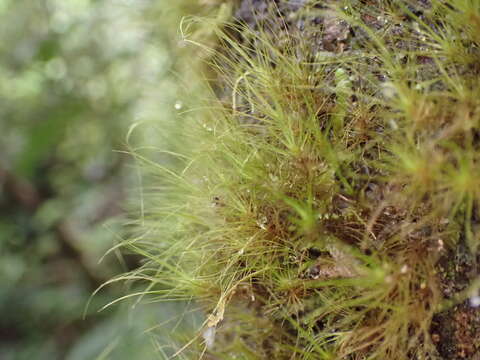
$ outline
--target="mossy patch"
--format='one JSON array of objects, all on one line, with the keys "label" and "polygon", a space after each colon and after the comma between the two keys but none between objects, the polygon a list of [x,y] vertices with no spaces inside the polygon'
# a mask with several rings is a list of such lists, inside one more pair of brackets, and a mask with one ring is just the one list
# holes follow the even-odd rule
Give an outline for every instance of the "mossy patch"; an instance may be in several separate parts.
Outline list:
[{"label": "mossy patch", "polygon": [[[480,183],[480,41],[480,2],[465,0],[431,1],[369,1],[332,2],[298,1],[241,1],[232,8],[239,21],[200,20],[215,36],[217,44],[201,48],[208,53],[215,76],[208,82],[213,88],[205,106],[192,107],[181,117],[186,131],[181,154],[173,154],[181,165],[178,170],[149,162],[148,170],[158,175],[142,222],[147,231],[127,244],[150,259],[139,276],[150,282],[148,292],[162,299],[194,299],[208,314],[195,339],[177,353],[189,357],[203,356],[214,359],[405,359],[472,358],[478,355],[478,308],[472,307],[479,290],[478,271]],[[468,257],[468,275],[464,274],[457,256],[460,252]],[[462,277],[462,286],[450,286],[447,282]]]}]

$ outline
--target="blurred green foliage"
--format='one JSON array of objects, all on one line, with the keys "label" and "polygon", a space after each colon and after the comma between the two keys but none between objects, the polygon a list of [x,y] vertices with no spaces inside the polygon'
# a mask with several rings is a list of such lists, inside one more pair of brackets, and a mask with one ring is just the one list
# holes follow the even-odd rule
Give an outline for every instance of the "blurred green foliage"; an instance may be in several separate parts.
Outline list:
[{"label": "blurred green foliage", "polygon": [[[152,121],[158,129],[177,111],[174,105],[178,87],[174,72],[177,61],[171,50],[177,45],[176,34],[180,3],[168,7],[167,1],[131,0],[96,1],[92,0],[0,0],[0,312],[0,359],[94,359],[148,359],[156,357],[143,330],[158,323],[158,305],[133,312],[115,306],[97,314],[99,307],[127,293],[120,287],[109,287],[94,297],[85,321],[81,318],[88,298],[99,285],[114,275],[137,266],[139,260],[132,256],[110,256],[99,264],[100,257],[128,232],[126,211],[127,192],[133,194],[133,202],[137,202],[139,183],[131,158],[123,152],[130,150],[125,137],[130,126]],[[161,147],[162,131],[142,131],[142,126],[136,126],[134,142]]]}]

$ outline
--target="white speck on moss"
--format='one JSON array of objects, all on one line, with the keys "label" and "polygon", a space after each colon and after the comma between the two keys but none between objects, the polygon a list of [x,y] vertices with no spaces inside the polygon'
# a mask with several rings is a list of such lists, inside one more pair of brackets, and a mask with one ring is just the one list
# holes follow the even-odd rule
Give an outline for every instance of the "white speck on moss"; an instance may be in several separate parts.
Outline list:
[{"label": "white speck on moss", "polygon": [[437,251],[443,251],[444,249],[444,243],[442,239],[438,239],[438,244]]},{"label": "white speck on moss", "polygon": [[262,230],[266,230],[267,229],[266,225],[267,225],[268,220],[266,216],[263,216],[262,218],[257,221],[257,224]]},{"label": "white speck on moss", "polygon": [[206,347],[209,349],[213,348],[214,343],[215,339],[216,329],[213,325],[213,327],[208,327],[202,334]]},{"label": "white speck on moss", "polygon": [[472,297],[469,300],[470,306],[476,308],[480,306],[480,296],[477,295]]},{"label": "white speck on moss", "polygon": [[279,180],[278,176],[275,175],[271,173],[269,173],[269,176],[272,181],[273,182],[277,182]]},{"label": "white speck on moss", "polygon": [[389,122],[390,127],[394,130],[398,130],[398,125],[394,119],[389,119],[388,124]]},{"label": "white speck on moss", "polygon": [[383,96],[387,99],[391,99],[395,97],[397,93],[397,92],[396,88],[393,83],[389,82],[386,82],[382,84],[382,89],[381,89]]}]

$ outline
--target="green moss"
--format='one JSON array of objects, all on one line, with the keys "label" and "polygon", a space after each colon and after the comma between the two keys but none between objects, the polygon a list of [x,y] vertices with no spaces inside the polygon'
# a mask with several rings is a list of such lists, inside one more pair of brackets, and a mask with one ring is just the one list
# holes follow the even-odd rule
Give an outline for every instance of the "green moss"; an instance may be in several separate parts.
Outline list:
[{"label": "green moss", "polygon": [[202,24],[218,39],[214,48],[206,49],[216,74],[214,88],[206,106],[191,107],[181,119],[187,132],[182,140],[179,171],[146,160],[150,172],[158,175],[142,222],[144,234],[127,244],[150,259],[140,274],[151,283],[148,290],[163,300],[194,299],[208,314],[195,339],[180,351],[186,357],[261,359],[434,359],[438,351],[430,336],[432,319],[454,295],[445,295],[438,272],[438,260],[464,240],[474,258],[478,253],[479,238],[480,162],[479,3],[473,0],[433,1],[418,14],[405,2],[345,2],[344,6],[319,12],[324,18],[324,33],[335,23],[355,33],[355,41],[336,47],[333,57],[321,51],[313,40],[318,31],[309,17],[319,11],[312,1],[304,8],[305,28],[302,33],[279,20],[251,26],[202,20]]}]

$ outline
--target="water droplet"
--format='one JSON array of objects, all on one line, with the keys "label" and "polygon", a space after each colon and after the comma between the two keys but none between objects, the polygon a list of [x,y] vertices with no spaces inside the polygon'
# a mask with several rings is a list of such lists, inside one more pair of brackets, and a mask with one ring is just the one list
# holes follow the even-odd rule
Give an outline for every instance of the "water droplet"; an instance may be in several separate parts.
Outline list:
[{"label": "water droplet", "polygon": [[183,103],[179,100],[177,100],[174,105],[175,109],[177,110],[181,110],[183,106]]}]

